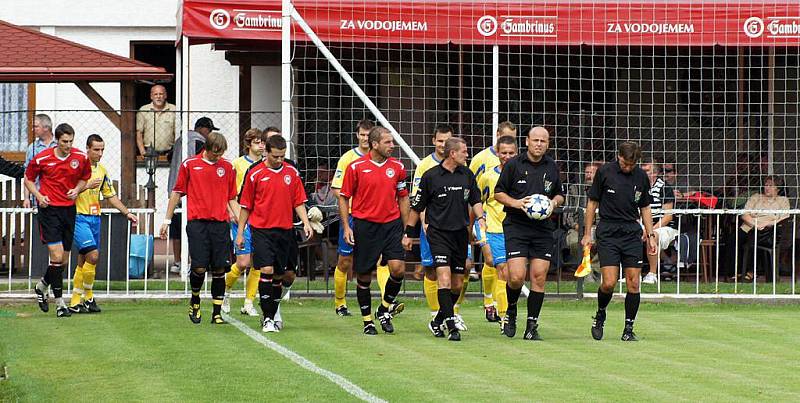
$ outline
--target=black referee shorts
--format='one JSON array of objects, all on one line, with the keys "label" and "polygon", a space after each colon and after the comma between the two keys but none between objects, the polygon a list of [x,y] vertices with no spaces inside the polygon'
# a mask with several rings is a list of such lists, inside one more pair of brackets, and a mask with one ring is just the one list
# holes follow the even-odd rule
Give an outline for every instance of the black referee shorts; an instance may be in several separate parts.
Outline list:
[{"label": "black referee shorts", "polygon": [[403,226],[400,218],[386,223],[377,223],[353,217],[353,233],[355,244],[353,250],[354,271],[359,274],[366,274],[376,269],[376,263],[382,255],[382,261],[399,260],[404,260],[405,252],[402,246]]},{"label": "black referee shorts", "polygon": [[64,251],[71,251],[73,242],[76,214],[76,208],[73,204],[72,206],[57,206],[39,207],[37,217],[39,225],[40,235],[42,243],[47,244],[51,244],[62,243]]},{"label": "black referee shorts", "polygon": [[189,253],[191,260],[191,269],[200,268],[213,269],[228,268],[231,264],[231,254],[232,246],[230,236],[230,226],[229,222],[206,220],[192,220],[187,222],[186,228],[189,246]]},{"label": "black referee shorts", "polygon": [[[251,227],[253,258],[253,267],[257,270],[269,266],[273,267],[274,274],[281,275],[285,273],[290,262],[296,265],[296,257],[298,248],[293,229],[267,228],[259,228]],[[292,254],[295,258],[290,259]],[[290,269],[294,271],[294,266]]]},{"label": "black referee shorts", "polygon": [[642,268],[644,257],[642,243],[642,230],[640,225],[636,222],[627,222],[623,223],[605,222],[601,220],[597,226],[595,234],[599,259],[601,267],[614,266],[618,266],[621,264],[623,268]]},{"label": "black referee shorts", "polygon": [[449,266],[452,274],[464,274],[466,263],[469,244],[468,239],[469,236],[466,228],[452,231],[442,230],[429,225],[426,234],[430,247],[434,268]]},{"label": "black referee shorts", "polygon": [[548,261],[552,261],[554,255],[555,245],[552,231],[547,231],[527,225],[511,222],[513,223],[503,224],[503,232],[505,240],[506,252],[506,256],[509,260],[513,258],[539,259]]}]

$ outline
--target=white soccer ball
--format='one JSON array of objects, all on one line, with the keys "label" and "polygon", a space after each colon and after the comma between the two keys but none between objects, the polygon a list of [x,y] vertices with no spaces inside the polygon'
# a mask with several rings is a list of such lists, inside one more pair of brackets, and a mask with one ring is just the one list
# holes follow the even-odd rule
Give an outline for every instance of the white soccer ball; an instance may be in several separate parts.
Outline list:
[{"label": "white soccer ball", "polygon": [[530,219],[537,220],[543,220],[549,217],[548,213],[550,205],[550,200],[547,196],[540,194],[535,194],[531,196],[529,202],[525,206],[525,212]]}]

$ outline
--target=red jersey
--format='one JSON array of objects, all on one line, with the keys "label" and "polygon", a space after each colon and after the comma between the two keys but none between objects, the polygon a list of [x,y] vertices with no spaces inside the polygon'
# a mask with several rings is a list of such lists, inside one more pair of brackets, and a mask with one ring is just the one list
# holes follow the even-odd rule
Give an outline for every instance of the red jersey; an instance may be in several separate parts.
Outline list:
[{"label": "red jersey", "polygon": [[229,216],[227,208],[229,201],[236,198],[236,173],[232,165],[227,159],[220,158],[213,163],[203,158],[202,153],[184,160],[181,164],[173,191],[187,195],[188,203],[188,220],[208,220],[229,222]]},{"label": "red jersey", "polygon": [[75,148],[71,148],[70,153],[67,157],[63,158],[58,157],[55,148],[48,148],[33,157],[28,166],[25,174],[27,179],[35,182],[39,177],[39,190],[41,194],[48,197],[52,206],[72,206],[76,202],[67,196],[67,192],[75,187],[80,180],[88,181],[91,176],[91,164],[86,154]]},{"label": "red jersey", "polygon": [[344,182],[339,194],[351,199],[351,208],[353,217],[377,223],[384,223],[392,221],[400,217],[398,199],[408,195],[406,181],[407,175],[402,163],[394,158],[389,158],[381,164],[377,163],[370,158],[370,154],[367,154],[350,164],[344,177]]},{"label": "red jersey", "polygon": [[251,227],[264,229],[268,228],[291,229],[293,225],[293,217],[294,209],[308,200],[298,170],[286,162],[278,169],[270,168],[265,161],[260,164],[251,168],[245,178],[239,201],[240,206],[250,211],[249,222]]}]

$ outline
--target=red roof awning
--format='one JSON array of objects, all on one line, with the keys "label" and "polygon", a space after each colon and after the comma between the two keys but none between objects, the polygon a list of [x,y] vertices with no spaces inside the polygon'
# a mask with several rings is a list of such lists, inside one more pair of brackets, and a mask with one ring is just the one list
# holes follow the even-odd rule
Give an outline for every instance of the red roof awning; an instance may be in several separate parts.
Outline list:
[{"label": "red roof awning", "polygon": [[[709,0],[674,0],[605,1],[557,0],[546,1],[380,0],[293,0],[295,7],[323,41],[338,42],[491,45],[549,45],[676,46],[800,46],[800,0],[771,1]],[[239,39],[277,41],[281,36],[281,0],[198,1],[184,0],[179,18],[181,32],[195,43]],[[296,25],[293,30],[296,40],[308,40]]]},{"label": "red roof awning", "polygon": [[165,69],[82,45],[0,20],[0,82],[68,82],[81,81],[110,82],[140,80],[169,80],[173,77]]}]

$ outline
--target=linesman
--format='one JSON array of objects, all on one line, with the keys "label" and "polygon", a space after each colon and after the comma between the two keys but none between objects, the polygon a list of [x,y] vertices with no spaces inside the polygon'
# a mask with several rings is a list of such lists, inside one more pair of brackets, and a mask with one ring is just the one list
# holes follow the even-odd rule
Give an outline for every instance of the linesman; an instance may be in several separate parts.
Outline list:
[{"label": "linesman", "polygon": [[607,163],[598,170],[593,183],[588,193],[588,200],[585,218],[585,228],[582,244],[586,246],[592,244],[591,229],[595,216],[595,211],[599,208],[600,219],[596,229],[597,248],[602,272],[602,282],[598,291],[598,307],[591,330],[592,337],[596,340],[602,340],[607,307],[612,298],[613,290],[618,278],[619,266],[623,268],[626,281],[627,292],[625,300],[625,323],[621,340],[626,341],[637,341],[633,328],[640,301],[640,275],[643,264],[642,229],[639,220],[644,224],[648,254],[655,254],[657,249],[650,206],[652,201],[649,191],[650,183],[646,172],[636,165],[642,155],[639,146],[633,142],[625,142],[620,145],[616,161]]}]

